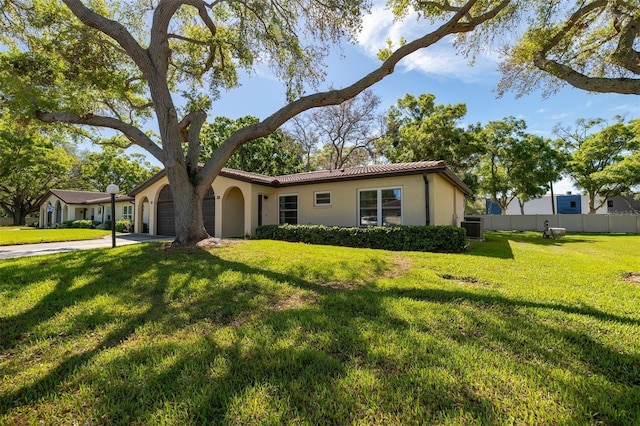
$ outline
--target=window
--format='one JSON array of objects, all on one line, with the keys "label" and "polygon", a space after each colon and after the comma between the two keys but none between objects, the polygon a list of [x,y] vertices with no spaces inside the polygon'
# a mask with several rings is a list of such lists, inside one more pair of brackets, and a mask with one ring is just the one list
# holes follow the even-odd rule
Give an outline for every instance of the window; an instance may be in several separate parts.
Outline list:
[{"label": "window", "polygon": [[331,192],[318,192],[314,193],[314,205],[317,206],[331,206]]},{"label": "window", "polygon": [[609,208],[613,208],[614,206],[613,200],[607,200],[607,207]]},{"label": "window", "polygon": [[133,220],[133,207],[132,205],[128,205],[123,207],[123,219],[130,220],[130,221]]},{"label": "window", "polygon": [[298,224],[298,195],[280,195],[279,198],[279,224]]},{"label": "window", "polygon": [[576,208],[577,206],[577,205],[576,201],[571,201],[570,204],[570,208]]},{"label": "window", "polygon": [[400,188],[390,188],[388,189],[381,189],[363,190],[359,191],[359,226],[376,225],[398,225],[402,224],[402,197]]}]

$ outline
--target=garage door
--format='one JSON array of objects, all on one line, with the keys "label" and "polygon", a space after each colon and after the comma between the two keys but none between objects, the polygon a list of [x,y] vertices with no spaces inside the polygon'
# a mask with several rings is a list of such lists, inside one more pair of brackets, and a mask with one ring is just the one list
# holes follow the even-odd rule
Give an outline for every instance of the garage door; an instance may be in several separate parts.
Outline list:
[{"label": "garage door", "polygon": [[[168,185],[161,190],[157,204],[157,235],[163,235],[172,236],[176,234],[175,230],[174,215],[174,205],[171,192]],[[203,219],[205,228],[212,237],[215,231],[215,202],[213,190],[210,188],[203,200]]]},{"label": "garage door", "polygon": [[174,236],[176,234],[175,230],[174,215],[174,205],[171,192],[168,185],[161,190],[157,204],[157,234],[160,235]]}]

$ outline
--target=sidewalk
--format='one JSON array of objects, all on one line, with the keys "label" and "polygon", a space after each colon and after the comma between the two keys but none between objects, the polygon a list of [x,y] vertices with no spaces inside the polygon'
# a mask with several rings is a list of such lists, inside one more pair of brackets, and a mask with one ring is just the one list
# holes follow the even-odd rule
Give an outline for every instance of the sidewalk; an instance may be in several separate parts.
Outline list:
[{"label": "sidewalk", "polygon": [[[5,259],[41,255],[79,250],[111,247],[112,243],[112,236],[108,235],[100,239],[76,241],[31,244],[4,246],[0,246],[0,259]],[[118,234],[116,237],[116,246],[120,246],[144,242],[157,241],[171,241],[173,237],[156,236],[145,234]]]}]

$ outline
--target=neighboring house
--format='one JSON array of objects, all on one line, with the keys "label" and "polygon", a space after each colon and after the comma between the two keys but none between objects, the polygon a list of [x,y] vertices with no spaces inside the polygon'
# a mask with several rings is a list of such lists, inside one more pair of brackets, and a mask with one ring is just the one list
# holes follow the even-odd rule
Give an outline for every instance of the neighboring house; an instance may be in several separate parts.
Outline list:
[{"label": "neighboring house", "polygon": [[[378,225],[459,225],[464,215],[464,197],[471,194],[470,190],[441,160],[410,163],[365,166],[336,170],[319,171],[274,177],[225,168],[218,174],[203,202],[203,216],[205,227],[212,236],[226,238],[254,235],[257,226],[269,224],[317,224],[347,226]],[[148,229],[152,235],[175,235],[173,201],[166,174],[162,171],[134,189],[129,195],[135,197],[135,233]]]},{"label": "neighboring house", "polygon": [[[105,192],[95,192],[51,189],[40,207],[40,217],[39,228],[51,228],[63,222],[86,219],[102,223],[111,219],[111,195]],[[115,212],[116,220],[125,219],[134,220],[134,198],[126,195],[116,195]]]},{"label": "neighboring house", "polygon": [[607,199],[607,209],[610,214],[640,214],[640,198],[635,198],[639,195],[630,195],[628,196],[618,196]]},{"label": "neighboring house", "polygon": [[[566,194],[554,195],[556,214],[587,214],[589,211],[588,203],[589,199],[588,195],[582,194],[574,194],[567,192]],[[553,214],[552,207],[551,195],[545,195],[545,196],[535,199],[529,201],[524,204],[524,214]],[[500,207],[490,199],[486,199],[486,214],[492,215],[501,214]],[[518,200],[514,199],[509,203],[506,214],[509,215],[520,215],[522,214]],[[597,214],[608,214],[607,206],[605,205],[596,211]]]}]

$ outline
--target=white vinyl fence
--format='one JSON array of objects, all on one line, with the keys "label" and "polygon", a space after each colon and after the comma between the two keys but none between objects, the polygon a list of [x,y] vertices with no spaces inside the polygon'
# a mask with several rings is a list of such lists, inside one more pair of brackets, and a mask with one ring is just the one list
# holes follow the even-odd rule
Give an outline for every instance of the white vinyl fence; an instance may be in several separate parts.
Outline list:
[{"label": "white vinyl fence", "polygon": [[[13,223],[13,218],[7,217],[3,217],[1,218],[0,219],[0,226],[11,226]],[[29,224],[38,223],[38,218],[26,218],[26,223]]]},{"label": "white vinyl fence", "polygon": [[545,227],[545,221],[549,220],[549,227],[555,227],[566,228],[567,232],[604,233],[623,233],[640,234],[640,215],[615,215],[601,214],[597,215],[579,214],[562,214],[560,215],[492,215],[466,216],[464,217],[483,218],[484,226],[485,230],[543,231]]}]

